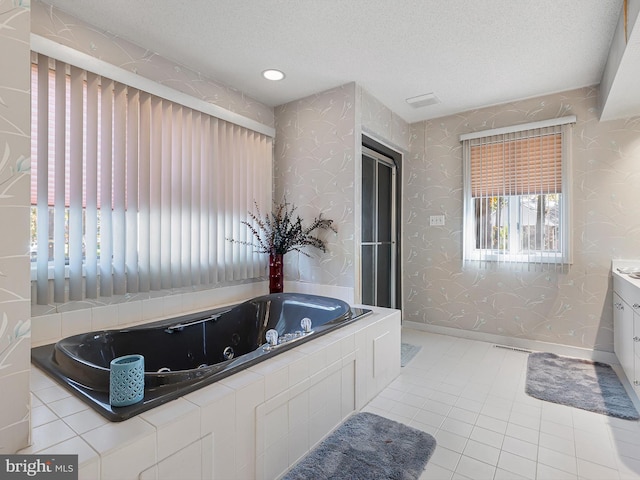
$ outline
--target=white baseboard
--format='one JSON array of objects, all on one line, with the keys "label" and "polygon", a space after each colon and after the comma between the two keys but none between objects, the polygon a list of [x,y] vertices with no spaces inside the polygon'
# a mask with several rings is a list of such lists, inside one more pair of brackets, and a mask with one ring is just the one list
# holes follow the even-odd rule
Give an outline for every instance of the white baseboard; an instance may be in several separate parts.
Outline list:
[{"label": "white baseboard", "polygon": [[440,326],[402,320],[402,327],[411,329],[424,331],[432,333],[452,336],[502,345],[534,351],[541,351],[553,353],[559,355],[568,356],[611,364],[618,365],[619,361],[614,353],[584,348],[527,339],[517,338],[467,330]]}]

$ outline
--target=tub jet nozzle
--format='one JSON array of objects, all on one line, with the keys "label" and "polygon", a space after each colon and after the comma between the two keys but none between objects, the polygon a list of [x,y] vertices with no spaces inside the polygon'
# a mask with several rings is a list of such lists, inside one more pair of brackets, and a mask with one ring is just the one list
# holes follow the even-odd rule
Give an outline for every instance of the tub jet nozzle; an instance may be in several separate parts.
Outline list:
[{"label": "tub jet nozzle", "polygon": [[301,320],[301,327],[305,333],[310,333],[312,324],[311,319],[310,319],[306,317]]},{"label": "tub jet nozzle", "polygon": [[277,330],[273,329],[271,329],[266,332],[265,336],[267,341],[269,345],[273,347],[278,345],[278,334]]}]

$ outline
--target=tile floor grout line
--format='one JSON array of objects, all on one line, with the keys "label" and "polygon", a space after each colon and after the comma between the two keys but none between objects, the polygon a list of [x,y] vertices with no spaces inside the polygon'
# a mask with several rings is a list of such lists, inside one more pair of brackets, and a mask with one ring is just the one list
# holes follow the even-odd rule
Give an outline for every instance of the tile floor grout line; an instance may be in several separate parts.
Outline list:
[{"label": "tile floor grout line", "polygon": [[[519,462],[526,468],[526,476],[538,477],[542,468],[547,472],[559,471],[577,479],[584,479],[584,469],[591,465],[604,475],[614,476],[627,475],[632,471],[640,475],[640,460],[622,455],[640,446],[640,427],[598,420],[568,407],[558,409],[543,402],[535,402],[524,395],[524,388],[526,362],[513,363],[513,355],[521,355],[517,352],[491,355],[489,345],[481,342],[438,336],[424,332],[404,331],[402,337],[417,338],[424,351],[434,350],[435,354],[414,360],[415,368],[402,373],[396,386],[401,386],[405,400],[419,404],[403,410],[412,418],[397,416],[405,422],[419,424],[434,435],[445,434],[456,441],[453,452],[457,455],[455,463],[441,469],[461,478],[462,471],[468,473],[469,461],[464,462],[467,470],[459,470],[463,457],[491,467],[495,478],[505,478],[505,467],[516,470]],[[582,459],[587,453],[578,449],[577,435],[597,435],[606,431],[606,443],[612,451],[596,458]],[[559,469],[559,463],[540,456],[543,449],[550,449],[549,441],[570,447],[572,454],[559,452],[572,462]],[[506,444],[509,438],[521,441],[524,449],[515,454],[504,448],[516,451],[519,447]],[[431,414],[438,427],[418,421],[422,412],[426,421]],[[408,395],[415,391],[423,392],[422,399],[409,399]],[[535,432],[535,438],[518,438],[518,433]],[[448,349],[430,347],[435,343],[446,342]],[[616,442],[631,450],[615,452]],[[501,462],[502,456],[515,462],[516,467]],[[477,374],[487,367],[495,374]],[[526,444],[536,449],[528,457]],[[496,466],[491,456],[497,449],[498,455]],[[396,399],[391,402],[397,404],[404,402]],[[560,420],[569,413],[568,421]],[[482,446],[491,448],[482,453]]]}]

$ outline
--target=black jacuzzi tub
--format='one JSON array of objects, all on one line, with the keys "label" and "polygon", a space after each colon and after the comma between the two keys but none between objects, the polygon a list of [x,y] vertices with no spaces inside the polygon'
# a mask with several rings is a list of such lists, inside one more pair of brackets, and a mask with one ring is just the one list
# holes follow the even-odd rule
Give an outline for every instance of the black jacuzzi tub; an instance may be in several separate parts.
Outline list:
[{"label": "black jacuzzi tub", "polygon": [[[68,337],[56,343],[32,349],[32,361],[77,394],[93,408],[111,421],[121,421],[209,384],[356,320],[371,311],[351,307],[341,300],[313,295],[285,293],[258,297],[235,306],[196,313],[122,330],[97,331]],[[145,389],[143,402],[124,407],[112,407],[109,403],[109,366],[112,359],[129,354],[138,354],[144,356],[145,372]],[[264,334],[271,329],[276,330],[280,339],[277,346],[268,345]],[[311,332],[305,333],[300,321],[307,318],[311,321]]]}]

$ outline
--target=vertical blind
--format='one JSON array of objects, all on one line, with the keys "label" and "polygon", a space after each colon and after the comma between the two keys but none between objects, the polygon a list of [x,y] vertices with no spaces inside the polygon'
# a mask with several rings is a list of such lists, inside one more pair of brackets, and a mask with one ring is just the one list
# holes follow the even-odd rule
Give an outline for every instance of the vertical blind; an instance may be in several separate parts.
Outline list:
[{"label": "vertical blind", "polygon": [[240,222],[247,219],[254,201],[267,210],[271,205],[272,139],[265,135],[38,54],[34,56],[32,72],[32,172],[31,203],[35,218],[32,242],[36,244],[37,303],[60,302],[103,296],[226,282],[262,276],[266,264],[265,258],[248,247],[226,239],[249,240],[247,229]]},{"label": "vertical blind", "polygon": [[467,138],[462,138],[465,169],[465,211],[464,260],[477,260],[481,262],[557,264],[567,263],[569,258],[568,197],[568,143],[565,137],[569,123],[562,119],[559,123],[537,127],[485,135],[471,135]]}]

